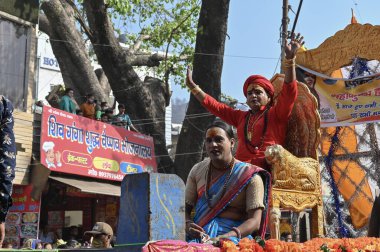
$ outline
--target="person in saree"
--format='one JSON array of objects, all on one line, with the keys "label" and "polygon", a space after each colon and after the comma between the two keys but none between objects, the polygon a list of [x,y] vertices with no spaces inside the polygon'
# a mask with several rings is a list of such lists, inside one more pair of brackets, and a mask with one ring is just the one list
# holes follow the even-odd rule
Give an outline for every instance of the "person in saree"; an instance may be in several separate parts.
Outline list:
[{"label": "person in saree", "polygon": [[240,160],[246,162],[256,165],[265,169],[270,170],[266,162],[264,153],[267,147],[274,144],[284,145],[288,120],[297,96],[297,86],[295,70],[295,56],[297,51],[303,44],[303,36],[292,34],[291,38],[285,48],[285,58],[282,64],[285,72],[284,84],[278,96],[274,98],[274,88],[271,82],[261,75],[252,75],[248,77],[243,86],[243,91],[246,98],[246,102],[250,109],[249,111],[236,110],[218,101],[203,91],[193,80],[190,68],[187,71],[187,86],[198,101],[210,112],[229,124],[237,128],[238,145],[235,157]]},{"label": "person in saree", "polygon": [[[202,161],[194,165],[189,174],[186,185],[185,199],[186,205],[186,233],[188,241],[201,242],[205,242],[204,238],[228,238],[235,242],[244,237],[251,237],[251,234],[255,233],[263,237],[265,233],[268,207],[268,197],[270,185],[270,174],[265,170],[251,164],[239,161],[233,157],[232,150],[235,143],[235,139],[233,135],[232,127],[224,122],[219,120],[210,125],[206,130],[205,148],[209,157]],[[195,209],[195,215],[193,219],[191,217],[191,212]]]}]

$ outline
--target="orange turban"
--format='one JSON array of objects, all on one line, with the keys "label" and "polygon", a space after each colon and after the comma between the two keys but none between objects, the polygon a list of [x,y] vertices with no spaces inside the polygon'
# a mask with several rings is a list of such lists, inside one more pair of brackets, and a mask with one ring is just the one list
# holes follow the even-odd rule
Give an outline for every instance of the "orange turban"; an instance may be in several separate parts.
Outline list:
[{"label": "orange turban", "polygon": [[244,94],[247,98],[247,90],[250,84],[255,84],[261,86],[267,93],[270,97],[271,98],[273,98],[274,92],[274,88],[272,84],[269,80],[264,77],[260,75],[252,75],[248,77],[244,84],[243,89]]}]

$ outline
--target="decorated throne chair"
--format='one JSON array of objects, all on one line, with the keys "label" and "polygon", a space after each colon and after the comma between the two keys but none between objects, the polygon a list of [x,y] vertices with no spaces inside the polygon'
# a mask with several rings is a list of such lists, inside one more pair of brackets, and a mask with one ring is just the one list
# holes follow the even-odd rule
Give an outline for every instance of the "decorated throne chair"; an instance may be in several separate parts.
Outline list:
[{"label": "decorated throne chair", "polygon": [[[273,183],[271,192],[270,213],[270,222],[271,238],[276,239],[280,239],[280,221],[281,213],[280,209],[284,209],[293,211],[300,212],[306,209],[312,209],[311,219],[312,223],[311,236],[315,237],[323,235],[323,206],[321,190],[321,179],[317,151],[320,138],[320,120],[316,98],[312,95],[305,84],[298,82],[298,96],[296,101],[288,123],[288,129],[284,146],[278,145],[269,146],[266,151],[265,155],[268,163],[272,164],[272,179]],[[275,88],[275,97],[281,89],[284,76],[280,74],[276,74],[271,80]]]}]

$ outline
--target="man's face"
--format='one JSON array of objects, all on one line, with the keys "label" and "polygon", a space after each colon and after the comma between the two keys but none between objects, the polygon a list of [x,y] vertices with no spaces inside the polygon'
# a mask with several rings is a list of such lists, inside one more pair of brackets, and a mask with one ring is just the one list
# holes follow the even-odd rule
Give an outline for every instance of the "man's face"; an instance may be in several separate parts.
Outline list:
[{"label": "man's face", "polygon": [[101,117],[101,121],[106,123],[106,122],[110,121],[108,119],[108,116],[106,115],[102,115]]},{"label": "man's face", "polygon": [[46,152],[46,158],[48,162],[53,163],[54,163],[55,159],[54,153],[54,149],[52,148],[50,149]]},{"label": "man's face", "polygon": [[120,107],[119,109],[119,113],[122,114],[126,113],[125,112],[125,108]]},{"label": "man's face", "polygon": [[290,234],[286,236],[285,241],[288,242],[292,242],[292,235]]},{"label": "man's face", "polygon": [[94,98],[95,100],[94,96],[91,96],[87,98],[87,102],[91,104],[94,103]]},{"label": "man's face", "polygon": [[108,248],[110,243],[111,236],[106,234],[98,234],[93,237],[92,246],[94,248]]}]

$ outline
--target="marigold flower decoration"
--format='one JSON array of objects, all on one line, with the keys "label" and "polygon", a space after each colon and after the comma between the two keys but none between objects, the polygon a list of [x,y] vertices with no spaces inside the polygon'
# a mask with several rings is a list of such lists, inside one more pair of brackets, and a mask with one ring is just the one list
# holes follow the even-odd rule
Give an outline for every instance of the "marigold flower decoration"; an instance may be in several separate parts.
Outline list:
[{"label": "marigold flower decoration", "polygon": [[260,239],[252,240],[245,238],[240,241],[238,245],[235,245],[231,240],[224,240],[221,244],[221,252],[233,252],[237,251],[246,252],[279,252],[283,251],[300,252],[310,252],[314,251],[319,252],[357,252],[361,251],[370,252],[380,252],[380,238],[360,237],[362,238],[345,238],[341,239],[321,238],[315,238],[304,243],[287,242],[271,239],[264,242],[264,241]]}]

